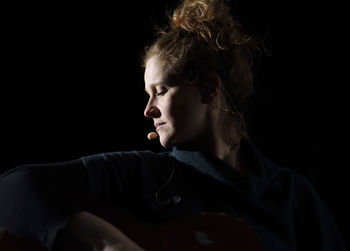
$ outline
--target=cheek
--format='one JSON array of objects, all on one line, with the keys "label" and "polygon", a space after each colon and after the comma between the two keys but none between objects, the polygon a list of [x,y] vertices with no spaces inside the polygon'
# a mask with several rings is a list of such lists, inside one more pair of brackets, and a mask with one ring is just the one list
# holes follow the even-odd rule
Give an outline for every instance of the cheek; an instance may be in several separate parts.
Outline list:
[{"label": "cheek", "polygon": [[165,102],[162,106],[162,110],[161,112],[164,120],[171,125],[174,126],[180,122],[178,121],[182,119],[181,112],[182,114],[181,110],[184,108],[172,102]]},{"label": "cheek", "polygon": [[196,98],[196,97],[191,96],[189,97],[184,97],[180,99],[175,100],[169,105],[168,110],[169,119],[175,128],[181,130],[185,129],[187,130],[192,128],[196,128],[203,123],[204,116],[204,108]]}]

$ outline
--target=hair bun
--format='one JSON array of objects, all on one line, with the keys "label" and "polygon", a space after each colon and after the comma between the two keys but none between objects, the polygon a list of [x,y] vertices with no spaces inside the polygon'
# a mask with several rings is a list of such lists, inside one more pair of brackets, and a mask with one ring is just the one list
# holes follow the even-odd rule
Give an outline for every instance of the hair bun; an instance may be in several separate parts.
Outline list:
[{"label": "hair bun", "polygon": [[238,28],[238,24],[235,24],[230,13],[229,7],[219,0],[183,0],[179,7],[174,11],[170,21],[171,21],[171,29],[181,29],[191,33],[199,34],[199,37],[207,41],[212,41],[216,42],[219,48],[226,47],[228,46],[227,41],[223,41],[223,38],[229,38],[233,35],[228,35]]}]

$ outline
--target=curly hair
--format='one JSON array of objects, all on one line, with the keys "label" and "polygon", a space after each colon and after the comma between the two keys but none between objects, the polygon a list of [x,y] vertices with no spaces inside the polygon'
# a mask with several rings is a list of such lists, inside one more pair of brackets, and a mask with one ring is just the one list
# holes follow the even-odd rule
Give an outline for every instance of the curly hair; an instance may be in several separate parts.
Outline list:
[{"label": "curly hair", "polygon": [[[145,53],[143,59],[143,68],[151,57],[158,56],[165,64],[170,71],[183,77],[189,82],[200,86],[203,84],[208,72],[215,72],[221,81],[226,105],[233,114],[238,114],[244,125],[243,118],[241,114],[241,108],[247,101],[251,95],[253,90],[253,82],[252,65],[255,51],[258,50],[257,42],[250,36],[242,32],[242,27],[237,21],[233,19],[228,6],[220,0],[182,0],[181,4],[177,7],[169,17],[169,24],[158,30],[158,36],[156,40],[150,47],[146,47]],[[244,135],[245,125],[244,127],[241,134]]]}]

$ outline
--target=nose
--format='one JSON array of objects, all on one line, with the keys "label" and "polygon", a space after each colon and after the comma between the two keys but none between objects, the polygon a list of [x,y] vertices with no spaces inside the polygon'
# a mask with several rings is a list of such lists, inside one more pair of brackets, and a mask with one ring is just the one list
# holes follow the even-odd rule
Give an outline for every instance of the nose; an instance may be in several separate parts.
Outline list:
[{"label": "nose", "polygon": [[151,103],[151,99],[146,106],[145,110],[144,111],[144,116],[148,118],[159,118],[161,114],[160,110],[154,105]]}]

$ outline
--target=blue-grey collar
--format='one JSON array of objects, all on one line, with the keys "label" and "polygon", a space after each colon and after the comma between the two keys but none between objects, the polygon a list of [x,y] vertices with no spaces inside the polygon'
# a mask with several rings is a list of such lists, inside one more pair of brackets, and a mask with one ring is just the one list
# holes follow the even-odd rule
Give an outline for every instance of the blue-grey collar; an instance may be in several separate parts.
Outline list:
[{"label": "blue-grey collar", "polygon": [[250,193],[254,190],[259,189],[256,186],[263,183],[264,176],[264,158],[252,143],[249,140],[245,139],[241,141],[241,148],[247,154],[248,160],[248,170],[247,174],[243,174],[233,167],[222,160],[212,155],[198,151],[185,149],[178,147],[173,147],[172,152],[177,161],[193,167],[198,171],[222,183],[223,183],[236,190],[242,190],[243,186],[245,191]]}]

